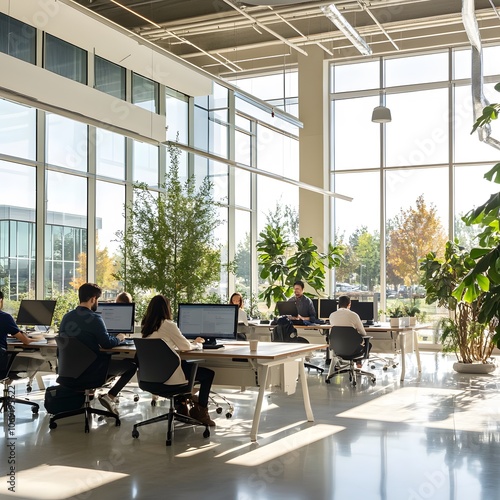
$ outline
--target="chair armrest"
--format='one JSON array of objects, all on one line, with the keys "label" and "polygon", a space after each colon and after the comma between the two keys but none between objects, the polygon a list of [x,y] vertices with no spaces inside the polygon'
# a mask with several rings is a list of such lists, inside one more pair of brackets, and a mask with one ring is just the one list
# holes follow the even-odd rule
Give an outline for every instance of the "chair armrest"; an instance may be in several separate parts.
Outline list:
[{"label": "chair armrest", "polygon": [[368,359],[369,357],[370,344],[370,340],[371,338],[372,340],[373,336],[365,335],[361,337],[363,337],[364,345],[364,355],[363,359]]}]

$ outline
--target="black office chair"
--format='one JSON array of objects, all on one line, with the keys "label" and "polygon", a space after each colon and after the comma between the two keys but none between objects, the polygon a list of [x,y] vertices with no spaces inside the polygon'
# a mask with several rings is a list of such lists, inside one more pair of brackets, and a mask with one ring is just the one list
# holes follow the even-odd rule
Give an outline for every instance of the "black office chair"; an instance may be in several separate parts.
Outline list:
[{"label": "black office chair", "polygon": [[[376,383],[376,378],[372,373],[356,368],[355,363],[368,358],[369,350],[369,336],[363,336],[353,327],[332,326],[329,335],[329,345],[335,356],[349,362],[340,366],[332,360],[325,382],[330,384],[330,379],[337,374],[345,373],[349,373],[349,380],[355,387],[357,383],[355,375],[363,375],[369,377],[372,383]],[[360,347],[364,339],[364,349],[360,352]]]},{"label": "black office chair", "polygon": [[187,383],[178,385],[168,385],[164,384],[172,375],[181,364],[180,357],[167,344],[163,339],[134,339],[137,353],[138,366],[137,379],[140,388],[155,395],[169,399],[170,404],[168,413],[137,423],[133,426],[132,437],[139,438],[138,427],[167,420],[167,428],[166,445],[171,446],[174,430],[174,420],[192,425],[202,425],[206,427],[202,437],[208,438],[210,434],[209,427],[194,419],[176,412],[174,408],[174,397],[192,397],[193,388],[195,381],[198,364],[193,362],[195,366]]},{"label": "black office chair", "polygon": [[[271,336],[271,341],[274,342],[297,343],[309,343],[309,341],[302,337],[298,336],[297,330],[293,325],[292,321],[284,316],[278,319],[276,325],[272,331]],[[305,362],[304,367],[308,369],[316,369],[321,375],[324,371],[324,368],[313,364],[309,362]]]},{"label": "black office chair", "polygon": [[[10,371],[16,357],[19,352],[15,351],[8,351],[3,348],[0,348],[0,379],[3,384],[3,395],[0,399],[1,406],[0,407],[0,412],[5,412],[15,403],[27,405],[31,406],[31,410],[34,415],[37,415],[39,411],[39,404],[28,400],[21,399],[14,397],[9,385],[10,380],[18,378],[25,378],[25,372]],[[40,365],[43,364],[43,360],[29,360],[34,362],[39,361]]]},{"label": "black office chair", "polygon": [[89,433],[90,427],[89,423],[92,414],[115,419],[115,425],[120,427],[120,421],[118,416],[112,412],[91,407],[91,397],[95,389],[103,386],[109,380],[107,375],[110,355],[105,353],[97,354],[76,338],[72,337],[55,337],[58,349],[58,377],[55,381],[60,385],[78,392],[85,392],[85,401],[83,407],[73,410],[57,413],[51,416],[49,423],[49,428],[54,430],[57,426],[56,420],[76,415],[85,415],[85,433]]}]

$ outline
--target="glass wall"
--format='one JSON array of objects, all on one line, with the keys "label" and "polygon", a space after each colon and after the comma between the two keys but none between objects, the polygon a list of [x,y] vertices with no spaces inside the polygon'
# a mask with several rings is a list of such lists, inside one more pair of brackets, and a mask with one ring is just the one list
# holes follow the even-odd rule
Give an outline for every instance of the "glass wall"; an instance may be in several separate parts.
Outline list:
[{"label": "glass wall", "polygon": [[[331,168],[332,190],[354,197],[351,203],[336,199],[332,204],[332,239],[347,247],[346,262],[336,273],[336,292],[343,291],[380,296],[383,309],[397,303],[417,304],[424,319],[431,320],[447,313],[424,304],[424,290],[419,284],[419,260],[430,251],[444,252],[444,243],[450,238],[458,237],[463,245],[470,248],[476,230],[466,227],[460,217],[483,201],[496,187],[482,177],[498,158],[498,151],[478,140],[477,134],[470,135],[473,121],[470,79],[470,50],[444,50],[439,52],[378,59],[367,62],[332,66],[330,71],[331,107]],[[371,112],[380,102],[380,96],[392,113],[392,122],[383,125],[371,123]],[[490,102],[498,102],[498,93],[494,92],[492,83],[488,83],[483,90]],[[483,59],[492,61],[499,48],[486,48]],[[493,74],[490,63],[485,63],[485,74]],[[499,130],[498,123],[493,123],[493,134]],[[449,74],[449,68],[453,68],[453,76]]]},{"label": "glass wall", "polygon": [[[142,182],[155,194],[162,190],[163,174],[169,175],[169,156],[164,146],[138,140],[134,131],[129,138],[126,131],[88,123],[83,115],[72,116],[70,110],[64,116],[18,103],[14,97],[12,101],[0,99],[0,285],[14,301],[25,296],[44,298],[74,291],[89,278],[103,285],[105,299],[112,299],[123,286],[114,276],[122,264],[117,234],[126,227],[125,203],[134,199],[133,183]],[[0,18],[0,51],[31,64],[38,64],[61,76],[92,87],[117,99],[127,100],[149,112],[164,114],[167,140],[179,142],[179,175],[181,182],[193,175],[197,187],[207,177],[212,183],[213,198],[217,204],[217,224],[212,230],[222,257],[219,281],[207,289],[207,300],[225,300],[236,289],[244,294],[248,308],[257,291],[254,229],[279,216],[284,205],[293,218],[289,226],[296,233],[298,226],[298,128],[255,104],[247,95],[244,100],[234,96],[233,91],[214,81],[211,95],[190,97],[126,69],[116,62],[95,55],[91,58],[93,81],[87,82],[87,53],[84,49],[12,19],[2,14]],[[297,111],[297,73],[293,71],[267,80],[245,81],[250,87],[273,90],[262,96],[274,106],[293,112]],[[35,40],[43,40],[42,61],[36,61]],[[67,92],[75,92],[72,83]]]}]

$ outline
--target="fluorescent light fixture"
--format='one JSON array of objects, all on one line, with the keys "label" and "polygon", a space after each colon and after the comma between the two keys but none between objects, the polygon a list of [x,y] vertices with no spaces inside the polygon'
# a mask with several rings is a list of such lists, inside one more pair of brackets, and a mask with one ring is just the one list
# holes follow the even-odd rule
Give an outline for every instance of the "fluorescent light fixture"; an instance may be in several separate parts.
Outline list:
[{"label": "fluorescent light fixture", "polygon": [[371,55],[372,51],[367,43],[333,4],[321,7],[320,8],[324,15],[330,19],[335,25],[349,40],[359,51],[363,55]]}]

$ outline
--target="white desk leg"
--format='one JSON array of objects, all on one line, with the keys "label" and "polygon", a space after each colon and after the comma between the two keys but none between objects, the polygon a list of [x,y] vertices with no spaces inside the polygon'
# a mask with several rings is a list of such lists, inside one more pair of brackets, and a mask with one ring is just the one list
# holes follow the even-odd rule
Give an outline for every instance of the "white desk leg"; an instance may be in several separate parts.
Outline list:
[{"label": "white desk leg", "polygon": [[400,332],[399,337],[399,339],[401,351],[401,374],[400,381],[404,381],[405,375],[405,371],[406,351],[405,347],[406,341],[406,333],[402,332],[402,335]]},{"label": "white desk leg", "polygon": [[417,331],[416,330],[412,330],[414,351],[416,355],[417,360],[418,372],[421,373],[421,362],[419,350],[418,339]]},{"label": "white desk leg", "polygon": [[42,376],[38,371],[35,376],[37,381],[39,391],[40,390],[45,390],[45,387]]},{"label": "white desk leg", "polygon": [[310,402],[307,379],[306,377],[304,365],[304,360],[302,359],[299,363],[299,375],[301,382],[301,386],[303,395],[304,405],[306,413],[307,419],[310,422],[314,421],[314,418]]},{"label": "white desk leg", "polygon": [[267,365],[261,365],[259,372],[259,390],[253,419],[250,437],[252,442],[257,441],[258,426],[259,426],[261,411],[266,388],[269,368]]}]

